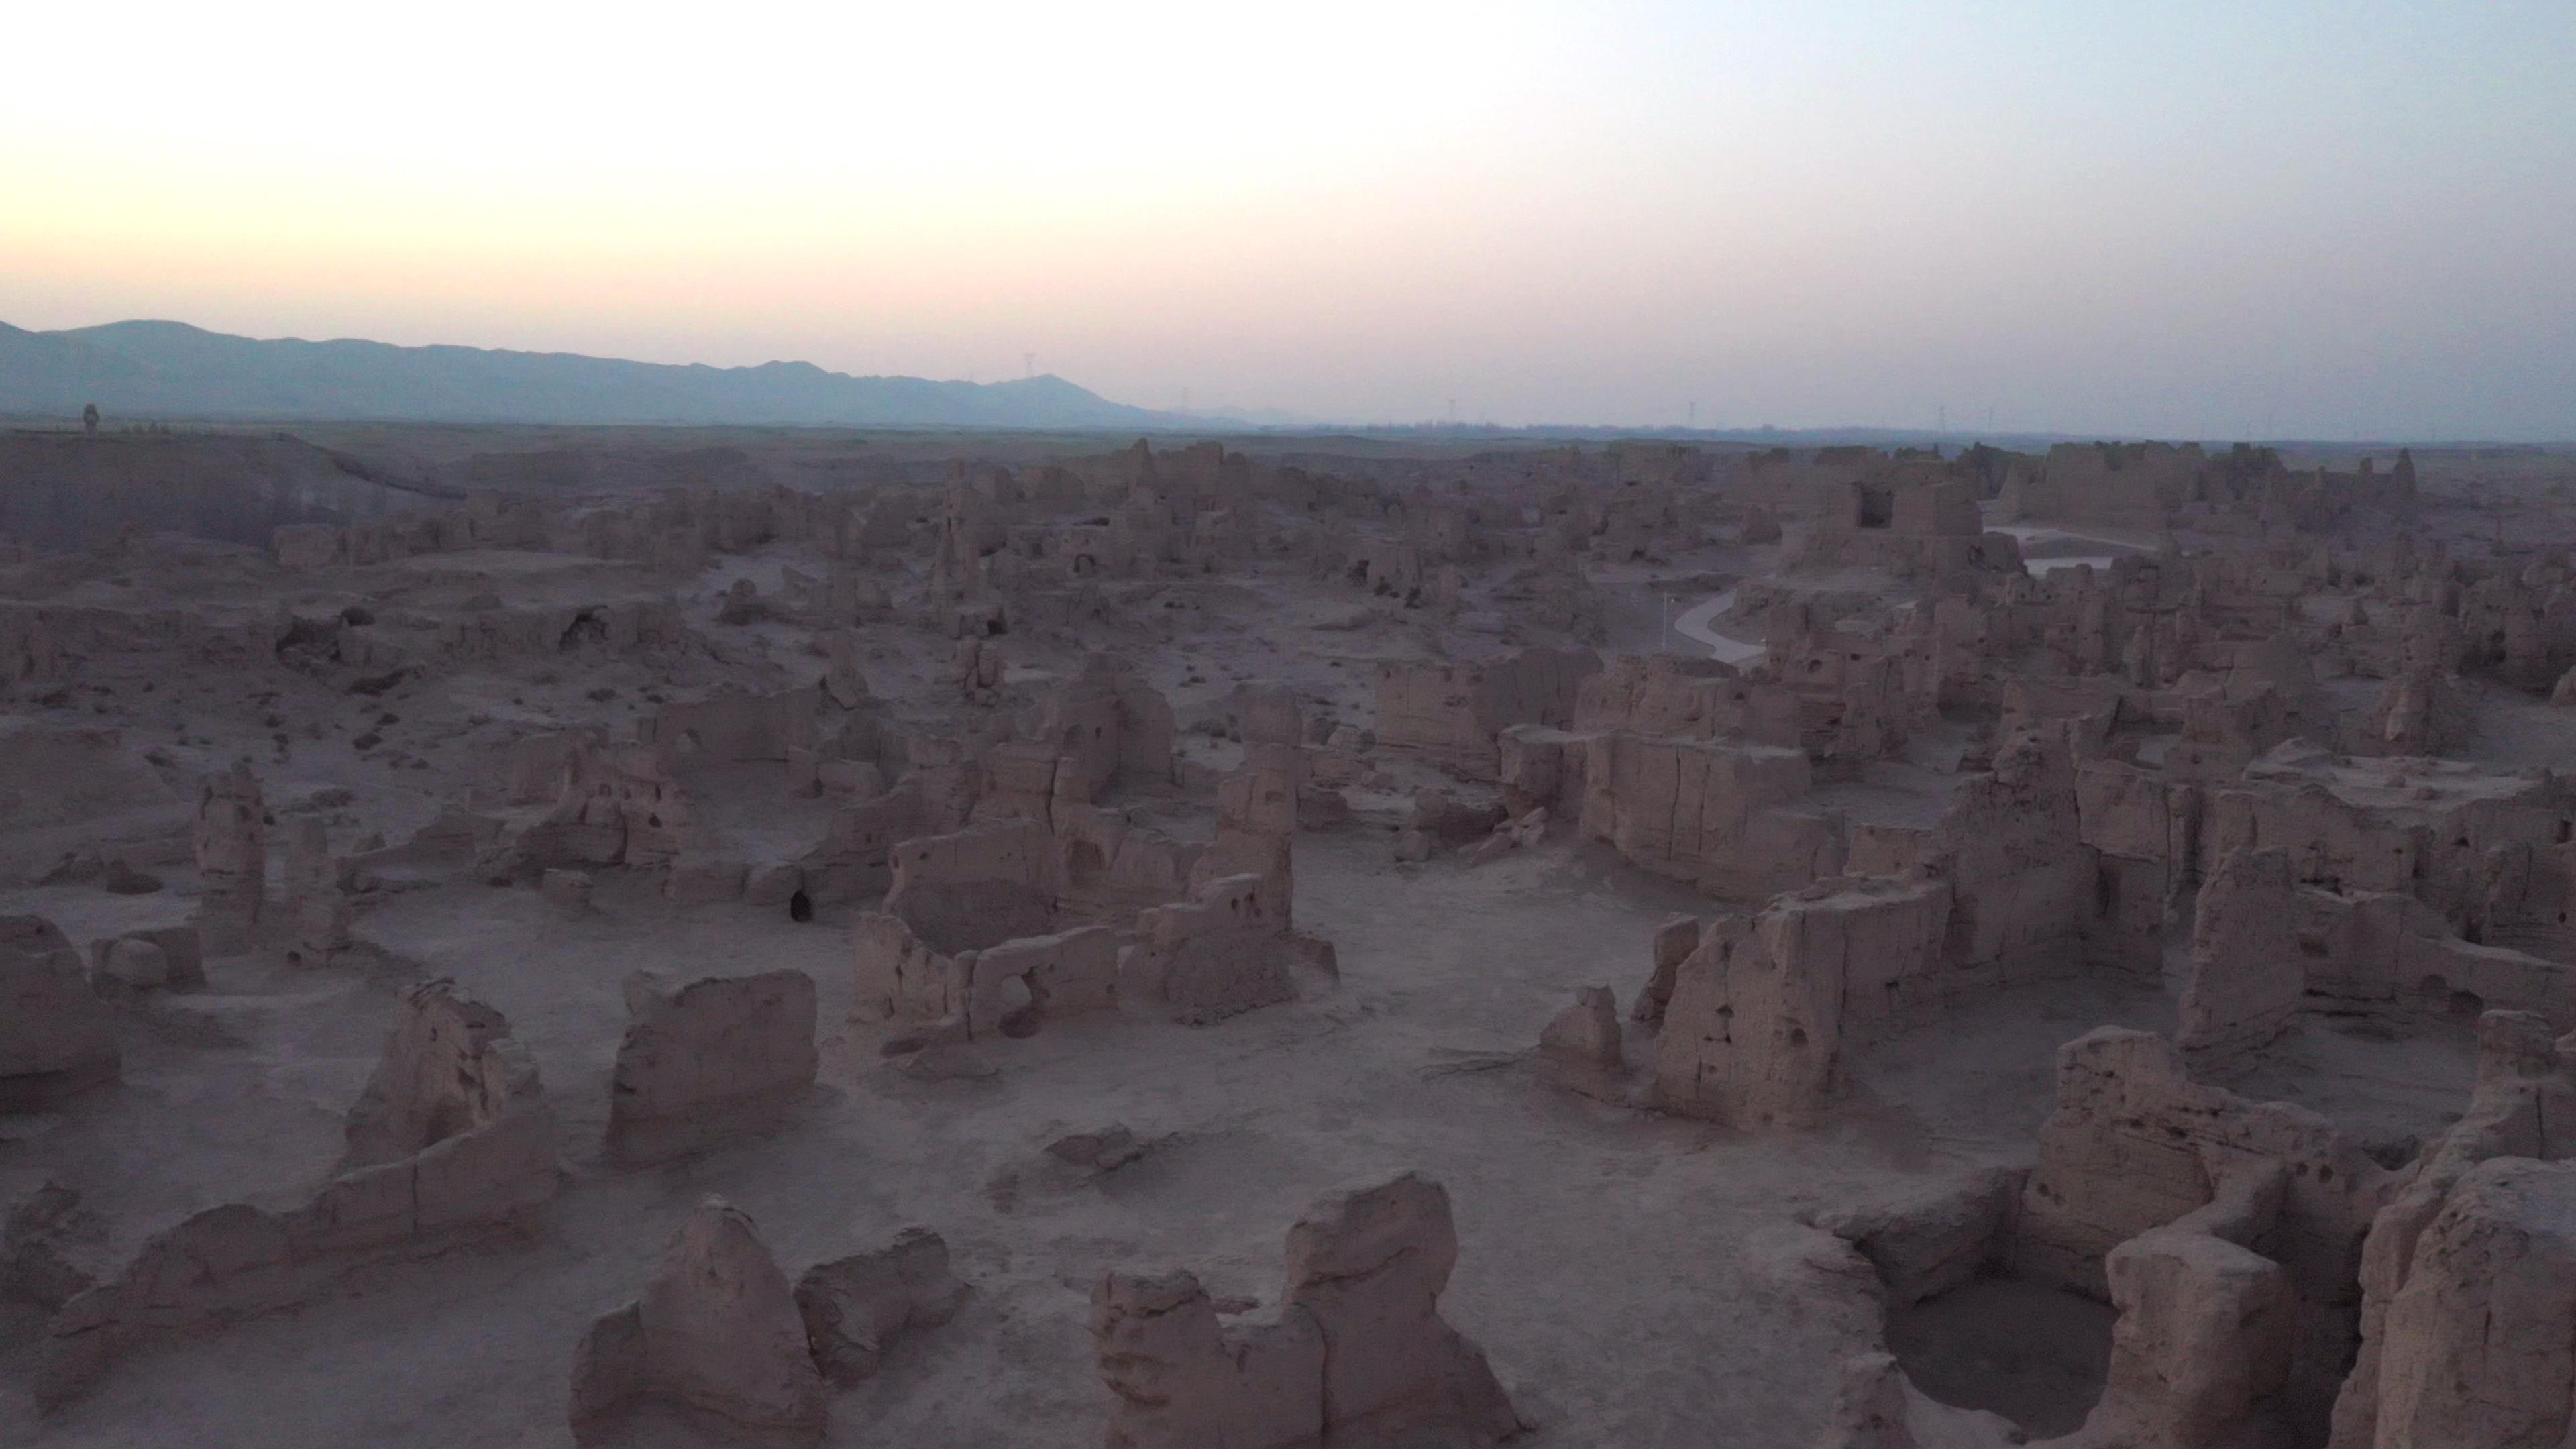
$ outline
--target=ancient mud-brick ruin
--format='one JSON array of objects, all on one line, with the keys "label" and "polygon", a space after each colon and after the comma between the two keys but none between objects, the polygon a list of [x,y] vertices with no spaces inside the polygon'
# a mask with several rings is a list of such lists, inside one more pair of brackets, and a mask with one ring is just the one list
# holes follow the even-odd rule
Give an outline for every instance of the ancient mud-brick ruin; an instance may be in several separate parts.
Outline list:
[{"label": "ancient mud-brick ruin", "polygon": [[799,1442],[818,1441],[830,1410],[824,1382],[806,1347],[805,1328],[789,1283],[746,1215],[713,1197],[688,1218],[670,1246],[661,1270],[636,1301],[601,1318],[582,1339],[572,1368],[569,1417],[578,1439],[643,1402],[669,1405],[704,1421],[710,1429]]},{"label": "ancient mud-brick ruin", "polygon": [[1173,1449],[1200,1445],[1297,1446],[1333,1443],[1451,1442],[1480,1447],[1512,1436],[1521,1426],[1480,1351],[1440,1317],[1437,1301],[1455,1264],[1457,1245],[1447,1197],[1439,1185],[1409,1173],[1373,1187],[1322,1198],[1290,1232],[1286,1286],[1277,1320],[1227,1330],[1199,1281],[1186,1270],[1159,1276],[1107,1275],[1093,1293],[1092,1323],[1103,1378],[1116,1397],[1107,1442],[1119,1449]]},{"label": "ancient mud-brick ruin", "polygon": [[[1249,438],[385,428],[343,440],[369,505],[245,531],[218,511],[0,553],[0,1444],[871,1445],[1256,1449],[1724,1445],[1746,1449],[2564,1449],[2576,1428],[2576,626],[2576,526],[2563,457],[2073,442],[2025,451]],[[218,501],[246,451],[174,437],[154,460]],[[0,436],[0,480],[59,493],[47,453]]]},{"label": "ancient mud-brick ruin", "polygon": [[812,1085],[817,1071],[815,982],[799,971],[782,970],[745,976],[707,978],[681,986],[644,971],[629,978],[624,989],[631,1020],[618,1049],[612,1081],[606,1144],[610,1153],[626,1161],[647,1162],[682,1155],[740,1133],[760,1131],[791,1109]]},{"label": "ancient mud-brick ruin", "polygon": [[97,1276],[73,1275],[43,1332],[34,1388],[39,1402],[57,1404],[85,1392],[119,1357],[158,1337],[196,1332],[287,1307],[329,1291],[337,1279],[382,1261],[427,1256],[495,1234],[523,1235],[533,1229],[558,1185],[555,1124],[542,1084],[499,1013],[436,980],[409,990],[378,1067],[346,1119],[346,1149],[312,1197],[280,1213],[249,1203],[227,1203],[198,1212],[143,1242],[130,1261]]}]

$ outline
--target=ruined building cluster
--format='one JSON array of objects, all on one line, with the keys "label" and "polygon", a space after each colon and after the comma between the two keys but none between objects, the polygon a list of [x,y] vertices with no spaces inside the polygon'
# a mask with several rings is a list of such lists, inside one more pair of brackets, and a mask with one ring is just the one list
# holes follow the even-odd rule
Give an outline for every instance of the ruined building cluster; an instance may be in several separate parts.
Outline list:
[{"label": "ruined building cluster", "polygon": [[[2086,1449],[2557,1449],[2576,1440],[2576,797],[2576,540],[2547,506],[2500,530],[2400,456],[2296,462],[2268,449],[2065,443],[2043,453],[1726,449],[1649,444],[1400,453],[1137,445],[907,464],[632,490],[509,487],[275,533],[265,553],[154,532],[67,556],[20,550],[0,599],[1,789],[0,1096],[0,1134],[0,1290],[34,1338],[0,1362],[37,1425],[125,1411],[112,1386],[252,1323],[314,1325],[402,1283],[543,1281],[508,1352],[544,1359],[549,1406],[526,1442],[616,1443],[647,1420],[726,1442],[961,1443],[899,1418],[977,1374],[1004,1375],[1046,1442],[1142,1449],[1380,1449],[1603,1440],[1630,1385],[1576,1380],[1549,1323],[1598,1310],[1515,1277],[1612,1258],[1625,1214],[1689,1213],[1690,1190],[1630,1188],[1631,1156],[1801,1152],[1762,1218],[1656,1243],[1809,1286],[1664,1313],[1825,1370],[1776,1389],[1789,1417],[1732,1427],[1726,1389],[1694,1389],[1716,1443],[1955,1449],[2045,1440]],[[2079,1414],[2045,1433],[1959,1393],[1897,1331],[1976,1291],[2056,1294],[2111,1324]],[[2013,1012],[2023,1034],[1955,1072],[1992,1079],[1988,1139],[1841,1159],[1906,1104],[1883,1084]],[[1496,949],[1475,912],[1539,921],[1552,900],[1582,911],[1625,977],[1550,960],[1543,932]],[[1402,1082],[1310,1100],[1293,1062],[1318,1050],[1384,1053]],[[1638,1376],[1695,1385],[1693,1355],[1643,1311],[1607,1351]],[[1553,1219],[1513,1194],[1562,1171],[1597,1176],[1597,1219]],[[1493,1154],[1423,1163],[1439,1112],[1473,1110]],[[1416,974],[1454,935],[1486,953],[1471,991]],[[206,1142],[115,1146],[166,1106]],[[2348,1083],[2429,1063],[2424,1075],[2354,1108]],[[270,1127],[212,1130],[228,1100]]]}]

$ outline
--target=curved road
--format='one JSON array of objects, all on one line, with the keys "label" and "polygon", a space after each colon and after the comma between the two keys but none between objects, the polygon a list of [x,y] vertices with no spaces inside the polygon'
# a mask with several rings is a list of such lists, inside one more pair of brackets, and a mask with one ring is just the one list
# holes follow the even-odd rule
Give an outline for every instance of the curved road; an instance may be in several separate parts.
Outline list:
[{"label": "curved road", "polygon": [[1730,589],[1715,595],[1690,609],[1673,620],[1673,628],[1683,636],[1708,648],[1711,657],[1722,662],[1738,665],[1762,658],[1766,647],[1760,642],[1748,642],[1716,632],[1711,626],[1711,621],[1732,606],[1736,599],[1736,590]]},{"label": "curved road", "polygon": [[[1738,666],[1760,659],[1766,651],[1764,643],[1741,640],[1715,631],[1711,622],[1734,605],[1738,592],[1730,588],[1699,603],[1672,620],[1671,628],[1682,636],[1706,648],[1713,659]],[[2108,544],[2124,550],[2143,550],[2149,547],[2131,539],[2058,527],[2026,525],[1989,525],[1989,531],[2004,532],[2021,541],[2040,536],[2054,536]],[[2080,563],[2107,569],[2116,554],[2051,557],[2025,561],[2025,568],[2035,576]]]}]

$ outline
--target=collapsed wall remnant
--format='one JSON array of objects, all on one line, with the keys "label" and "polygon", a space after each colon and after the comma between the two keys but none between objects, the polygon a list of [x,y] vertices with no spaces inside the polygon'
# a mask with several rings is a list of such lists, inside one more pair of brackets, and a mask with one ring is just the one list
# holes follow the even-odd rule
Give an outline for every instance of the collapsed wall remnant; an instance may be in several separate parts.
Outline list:
[{"label": "collapsed wall remnant", "polygon": [[893,880],[895,846],[920,834],[927,821],[919,786],[908,784],[835,807],[822,840],[796,862],[804,888],[815,905],[881,898]]},{"label": "collapsed wall remnant", "polygon": [[1704,923],[1693,915],[1676,915],[1658,925],[1651,942],[1652,965],[1648,981],[1631,1002],[1631,1016],[1636,1022],[1652,1024],[1662,1022],[1678,977],[1679,966],[1699,947]]},{"label": "collapsed wall remnant", "polygon": [[[91,964],[93,983],[103,989],[107,980],[127,986],[153,986],[177,989],[198,988],[205,986],[202,941],[195,923],[148,928],[95,939],[92,943]],[[139,952],[146,969],[140,976],[133,969]]]},{"label": "collapsed wall remnant", "polygon": [[291,838],[285,878],[284,912],[289,938],[286,955],[290,965],[324,966],[352,947],[352,906],[342,886],[340,863],[329,851],[326,822],[310,817],[297,821]]},{"label": "collapsed wall remnant", "polygon": [[1908,1307],[2000,1270],[2008,1256],[2010,1228],[2027,1173],[2017,1168],[1991,1168],[1818,1215],[1813,1224],[1852,1244],[1875,1270],[1890,1307]]},{"label": "collapsed wall remnant", "polygon": [[2438,755],[2459,749],[2472,733],[2475,714],[2448,669],[2434,665],[2419,665],[2389,678],[2365,721],[2346,732],[2351,750],[2358,755]]},{"label": "collapsed wall remnant", "polygon": [[1622,1064],[1622,1031],[1611,987],[1592,986],[1577,989],[1575,1002],[1550,1021],[1539,1038],[1542,1053],[1572,1066],[1617,1070]]},{"label": "collapsed wall remnant", "polygon": [[2080,843],[2092,852],[2098,874],[2087,955],[2091,961],[2145,982],[2161,983],[2167,925],[2192,860],[2201,800],[2197,787],[2169,782],[2159,774],[2117,759],[2087,758],[2075,763]]},{"label": "collapsed wall remnant", "polygon": [[1758,896],[1798,888],[1837,871],[1844,860],[1838,822],[1795,807],[1810,791],[1813,779],[1809,758],[1799,749],[1741,742],[1649,737],[1619,732],[1590,742],[1583,758],[1580,826],[1585,836],[1605,841],[1637,865],[1723,895]]},{"label": "collapsed wall remnant", "polygon": [[2098,867],[2081,837],[2078,790],[2070,745],[2061,729],[2021,729],[2008,733],[1995,750],[1991,769],[1965,781],[1958,798],[1929,836],[1925,865],[1951,883],[1952,905],[1943,954],[1945,968],[1997,985],[2072,973],[2084,956],[2080,939],[2097,908]]},{"label": "collapsed wall remnant", "polygon": [[630,974],[624,986],[630,1021],[616,1056],[607,1141],[611,1154],[628,1162],[652,1162],[686,1154],[771,1127],[812,1087],[818,1067],[815,988],[809,975],[786,968],[748,976],[705,978],[682,985],[647,971]]},{"label": "collapsed wall remnant", "polygon": [[948,1246],[938,1233],[916,1226],[904,1231],[885,1249],[817,1264],[798,1277],[793,1293],[815,1364],[827,1380],[843,1386],[874,1375],[888,1343],[904,1331],[937,1327],[953,1317],[968,1290],[951,1270]]},{"label": "collapsed wall remnant", "polygon": [[1744,1126],[1792,1126],[1814,1121],[1844,1081],[1844,1049],[1891,1034],[1938,1004],[1936,975],[1949,921],[1950,887],[1940,880],[1863,877],[1827,881],[1776,901],[1757,918],[1724,917],[1705,928],[1695,949],[1678,965],[1655,1051],[1655,1099],[1665,1109]]},{"label": "collapsed wall remnant", "polygon": [[168,954],[158,943],[138,936],[94,942],[95,989],[102,992],[119,988],[140,990],[167,986],[171,983],[172,969]]},{"label": "collapsed wall remnant", "polygon": [[1527,723],[1561,728],[1573,721],[1576,691],[1585,678],[1600,671],[1602,662],[1592,651],[1531,648],[1471,664],[1403,662],[1379,665],[1376,677],[1376,734],[1382,747],[1418,751],[1456,766],[1475,779],[1497,778],[1496,737],[1508,726]]},{"label": "collapsed wall remnant", "polygon": [[43,1108],[117,1077],[122,1057],[114,1034],[114,1011],[93,992],[77,951],[54,924],[35,916],[0,917],[0,1111],[28,1111]]},{"label": "collapsed wall remnant", "polygon": [[1055,934],[1015,938],[989,948],[944,953],[934,950],[899,919],[880,912],[861,915],[854,930],[857,986],[850,1017],[865,1024],[893,1020],[927,1024],[928,1030],[913,1035],[923,1041],[1029,1035],[1046,1021],[1115,1005],[1119,955],[1118,933],[1096,925]]},{"label": "collapsed wall remnant", "polygon": [[[2119,1309],[2104,1393],[2085,1423],[2087,1443],[2168,1447],[2172,1449],[2227,1449],[2276,1435],[2298,1333],[2296,1294],[2282,1265],[2221,1233],[2177,1224],[2152,1230],[2114,1248],[2104,1263],[2113,1304]],[[2237,1236],[2266,1234],[2270,1225],[2248,1222]],[[2277,1183],[2268,1205],[2277,1208]]]},{"label": "collapsed wall remnant", "polygon": [[199,926],[207,955],[218,957],[242,954],[254,946],[264,913],[267,863],[265,809],[258,780],[243,761],[227,772],[203,780],[193,830],[193,846],[201,882]]},{"label": "collapsed wall remnant", "polygon": [[1203,1024],[1296,998],[1295,968],[1303,964],[1333,973],[1338,967],[1332,943],[1290,930],[1284,903],[1273,898],[1259,875],[1237,875],[1211,880],[1196,888],[1189,899],[1142,912],[1137,921],[1138,942],[1122,963],[1121,992],[1135,1000],[1162,1003],[1180,1022]]},{"label": "collapsed wall remnant", "polygon": [[673,1239],[660,1271],[637,1301],[603,1316],[584,1334],[572,1370],[568,1414],[577,1440],[589,1441],[640,1400],[667,1404],[723,1433],[764,1435],[799,1444],[820,1440],[829,1414],[828,1390],[808,1348],[805,1323],[790,1285],[748,1217],[719,1198],[710,1197],[689,1216]]},{"label": "collapsed wall remnant", "polygon": [[351,1270],[383,1260],[427,1255],[498,1233],[524,1234],[558,1187],[555,1124],[536,1069],[499,1013],[439,980],[411,988],[372,1080],[348,1116],[348,1148],[334,1174],[309,1202],[281,1214],[240,1202],[208,1208],[153,1236],[119,1272],[71,1298],[48,1322],[35,1380],[39,1402],[56,1406],[82,1393],[122,1355],[153,1338],[201,1330],[305,1301]]},{"label": "collapsed wall remnant", "polygon": [[[2458,1329],[2427,1306],[2402,1331],[2391,1323],[2391,1310],[2425,1260],[2419,1247],[2469,1174],[2482,1163],[2505,1158],[2558,1162],[2576,1157],[2576,1041],[2554,1040],[2547,1020],[2527,1012],[2488,1011],[2479,1022],[2478,1074],[2468,1110],[2452,1128],[2425,1148],[2371,1224],[2360,1261],[2360,1349],[2334,1408],[2332,1449],[2375,1449],[2391,1442],[2411,1446],[2443,1442],[2441,1431],[2463,1433],[2455,1442],[2485,1442],[2455,1417],[2457,1401],[2435,1411],[2427,1423],[2382,1426],[2387,1364],[2394,1355],[2418,1375],[2457,1347],[2438,1341]],[[2434,1369],[2470,1382],[2486,1376],[2480,1365],[2456,1357]],[[2496,1382],[2487,1389],[2498,1403],[2510,1402],[2521,1389]],[[2512,1367],[2514,1374],[2547,1375],[2551,1365],[2525,1362]],[[2420,1378],[2401,1394],[2412,1404],[2420,1403],[2426,1385]],[[2458,1282],[2426,1290],[2427,1298],[2465,1291]],[[2526,1279],[2535,1290],[2550,1291],[2538,1273]],[[2571,1368],[2560,1365],[2556,1384],[2570,1382]]]},{"label": "collapsed wall remnant", "polygon": [[1079,671],[1052,697],[1039,727],[1040,742],[1056,751],[1048,799],[1089,804],[1116,787],[1169,786],[1173,779],[1174,716],[1170,704],[1132,663],[1107,654],[1087,654]]},{"label": "collapsed wall remnant", "polygon": [[861,913],[852,932],[857,986],[850,1017],[863,1022],[894,1020],[931,1024],[923,1040],[1028,1034],[1044,1019],[1109,1007],[1115,998],[1119,948],[1117,934],[1103,925],[1054,930],[1058,871],[1055,849],[1042,823],[1023,818],[981,824],[960,832],[903,841],[893,850],[893,883],[880,910]]},{"label": "collapsed wall remnant", "polygon": [[602,744],[586,738],[574,740],[553,803],[540,816],[509,831],[476,866],[477,877],[498,882],[535,877],[545,869],[621,865],[636,868],[667,867],[695,842],[694,813],[674,774],[674,761],[668,745],[649,743]]},{"label": "collapsed wall remnant", "polygon": [[[1058,912],[1063,918],[1123,926],[1139,911],[1185,896],[1212,847],[1184,842],[1147,823],[1137,814],[1094,806],[1060,809],[1054,821]],[[1222,837],[1227,829],[1221,805],[1218,831]]]},{"label": "collapsed wall remnant", "polygon": [[2175,1042],[2196,1068],[2208,1069],[2238,1064],[2282,1034],[2296,1017],[2306,990],[2306,969],[2298,932],[2299,917],[2287,854],[2277,850],[2238,850],[2220,860],[2199,891],[2191,943],[2190,972],[2180,1002],[2181,1027]]},{"label": "collapsed wall remnant", "polygon": [[2380,1360],[2374,1449],[2433,1449],[2456,1444],[2538,1449],[2564,1444],[2576,1425],[2568,1386],[2576,1381],[2576,1164],[2500,1157],[2468,1169],[2416,1245],[2405,1285],[2389,1305]]},{"label": "collapsed wall remnant", "polygon": [[2252,1245],[2286,1270],[2295,1298],[2295,1335],[2281,1410],[2288,1423],[2321,1432],[2357,1340],[2361,1296],[2354,1272],[2370,1222],[2390,1192],[2390,1174],[2316,1113],[2286,1103],[2254,1103],[2187,1077],[2179,1051],[2157,1034],[2104,1027],[2060,1048],[2056,1108],[2038,1132],[2039,1155],[2023,1192],[2012,1252],[2018,1274],[2104,1299],[2113,1296],[2107,1261],[2120,1244],[2228,1199],[2237,1186],[2269,1176],[2280,1182],[2278,1207]]},{"label": "collapsed wall remnant", "polygon": [[[340,1174],[416,1158],[452,1140],[461,1143],[445,1155],[482,1158],[495,1172],[493,1186],[525,1169],[525,1193],[552,1186],[553,1121],[532,1061],[514,1039],[505,1016],[442,979],[412,988],[372,1078],[348,1115]],[[429,1186],[440,1187],[441,1171],[432,1170]]]},{"label": "collapsed wall remnant", "polygon": [[1057,887],[1052,843],[1043,824],[1023,819],[972,826],[965,830],[902,841],[892,852],[892,882],[880,910],[898,919],[936,949],[946,952],[986,948],[1017,937],[1044,934],[1052,928]]},{"label": "collapsed wall remnant", "polygon": [[1328,1443],[1440,1442],[1485,1447],[1517,1433],[1521,1423],[1479,1349],[1439,1316],[1437,1301],[1455,1264],[1457,1244],[1446,1192],[1436,1183],[1410,1172],[1376,1186],[1322,1197],[1289,1233],[1284,1299],[1275,1320],[1238,1327],[1220,1325],[1215,1305],[1190,1272],[1145,1276],[1111,1273],[1093,1291],[1091,1320],[1103,1381],[1113,1394],[1108,1442],[1120,1449],[1308,1449]]},{"label": "collapsed wall remnant", "polygon": [[1965,572],[2005,573],[2021,566],[2019,549],[2010,535],[1985,532],[1973,482],[1945,476],[1947,464],[1924,461],[1898,464],[1881,482],[1829,481],[1818,484],[1809,500],[1810,524],[1791,564],[1809,568],[1881,567],[1901,578],[1946,579]]},{"label": "collapsed wall remnant", "polygon": [[1216,834],[1210,846],[1193,862],[1191,882],[1194,887],[1237,873],[1260,875],[1284,925],[1293,921],[1294,881],[1293,855],[1306,768],[1302,714],[1294,694],[1282,687],[1256,687],[1245,692],[1239,721],[1245,751],[1241,765],[1218,781]]},{"label": "collapsed wall remnant", "polygon": [[1162,1275],[1111,1274],[1093,1292],[1090,1321],[1104,1383],[1114,1397],[1106,1444],[1123,1449],[1308,1449],[1323,1442],[1323,1346],[1312,1318],[1292,1305],[1275,1321],[1229,1328],[1220,1324],[1215,1306],[1194,1275],[1180,1270]]},{"label": "collapsed wall remnant", "polygon": [[1625,1103],[1632,1097],[1624,1054],[1623,1032],[1613,991],[1605,985],[1577,989],[1574,1002],[1550,1020],[1540,1033],[1537,1064],[1542,1080],[1597,1100]]}]

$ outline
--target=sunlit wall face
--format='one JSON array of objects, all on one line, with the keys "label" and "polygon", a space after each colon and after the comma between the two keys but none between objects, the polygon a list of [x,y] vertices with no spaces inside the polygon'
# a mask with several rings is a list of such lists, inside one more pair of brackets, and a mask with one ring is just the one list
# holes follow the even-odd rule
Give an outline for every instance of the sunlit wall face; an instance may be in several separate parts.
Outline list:
[{"label": "sunlit wall face", "polygon": [[152,315],[257,335],[366,336],[735,364],[800,356],[840,370],[997,378],[1036,365],[1139,404],[1273,407],[1321,418],[1673,423],[1879,423],[2192,435],[2576,436],[2576,5],[2536,4],[1624,4],[984,5],[462,3],[433,7],[99,0],[14,13],[0,101],[0,321],[52,328]]}]

